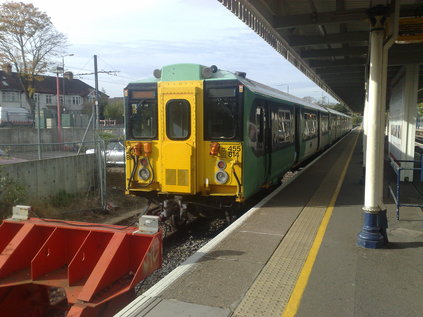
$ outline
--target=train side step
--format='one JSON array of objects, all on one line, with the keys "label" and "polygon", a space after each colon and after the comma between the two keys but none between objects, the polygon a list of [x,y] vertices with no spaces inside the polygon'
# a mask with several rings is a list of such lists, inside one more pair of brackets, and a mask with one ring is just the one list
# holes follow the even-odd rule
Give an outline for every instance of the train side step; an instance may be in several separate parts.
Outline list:
[{"label": "train side step", "polygon": [[137,227],[125,227],[113,225],[105,225],[47,219],[31,218],[25,220],[4,220],[0,227],[0,311],[8,316],[49,316],[61,311],[69,316],[111,316],[135,298],[134,286],[160,267],[162,262],[162,235],[160,231],[149,234],[140,234]]}]

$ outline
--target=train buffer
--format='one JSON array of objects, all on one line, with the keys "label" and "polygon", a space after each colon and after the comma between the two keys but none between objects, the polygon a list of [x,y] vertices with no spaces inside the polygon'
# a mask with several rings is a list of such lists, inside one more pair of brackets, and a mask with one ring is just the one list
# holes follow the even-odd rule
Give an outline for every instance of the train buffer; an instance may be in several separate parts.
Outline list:
[{"label": "train buffer", "polygon": [[[141,233],[139,228],[105,225],[37,218],[19,219],[18,212],[13,219],[4,220],[0,227],[0,311],[8,316],[48,316],[63,312],[60,316],[111,316],[135,298],[135,286],[162,265],[162,236],[161,231]],[[64,294],[57,299],[58,292]]]}]

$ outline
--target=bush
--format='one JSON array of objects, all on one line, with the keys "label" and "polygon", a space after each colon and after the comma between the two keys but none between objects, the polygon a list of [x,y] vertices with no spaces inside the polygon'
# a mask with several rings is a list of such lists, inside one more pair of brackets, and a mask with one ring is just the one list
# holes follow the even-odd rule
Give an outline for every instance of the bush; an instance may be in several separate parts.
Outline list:
[{"label": "bush", "polygon": [[11,215],[13,206],[18,204],[23,203],[27,195],[26,189],[22,184],[7,176],[3,176],[0,169],[0,209],[1,217],[4,218]]},{"label": "bush", "polygon": [[53,195],[50,200],[52,206],[57,207],[65,207],[71,204],[75,198],[75,195],[73,194],[67,193],[66,191],[62,190],[60,190],[57,194]]},{"label": "bush", "polygon": [[102,140],[107,141],[111,140],[116,138],[116,137],[113,133],[106,131],[100,131],[98,134],[98,135]]},{"label": "bush", "polygon": [[353,116],[352,119],[352,125],[355,126],[359,126],[362,122],[362,117],[360,116]]}]

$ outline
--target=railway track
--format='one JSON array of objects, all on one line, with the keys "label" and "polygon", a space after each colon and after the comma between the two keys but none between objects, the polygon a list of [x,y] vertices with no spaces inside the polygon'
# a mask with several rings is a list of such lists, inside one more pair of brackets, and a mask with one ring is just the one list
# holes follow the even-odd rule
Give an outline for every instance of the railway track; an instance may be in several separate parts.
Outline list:
[{"label": "railway track", "polygon": [[[136,287],[137,294],[140,295],[151,287],[177,267],[193,254],[221,232],[229,225],[223,213],[220,218],[198,218],[194,220],[182,229],[166,235],[163,241],[163,260],[162,267],[147,278]],[[265,197],[272,193],[273,189],[269,189],[259,194],[248,202],[235,216],[236,219],[241,216]],[[283,178],[282,183],[287,183],[296,177],[297,172],[287,172]]]},{"label": "railway track", "polygon": [[[226,228],[229,224],[223,212],[220,218],[196,218],[191,221],[181,229],[177,231],[167,231],[166,225],[162,224],[162,230],[166,232],[163,241],[163,257],[162,268],[158,270],[141,282],[135,289],[138,296],[154,285],[202,247]],[[234,220],[241,216],[262,200],[272,193],[275,187],[263,191],[251,199],[234,215]],[[139,214],[144,209],[140,209],[126,213],[127,217],[123,215],[119,218],[114,218],[118,221],[113,224],[126,225],[136,225]],[[282,184],[287,184],[296,178],[304,166],[295,171],[287,172],[282,179]],[[307,165],[311,165],[310,160]],[[155,207],[149,208],[154,209]]]},{"label": "railway track", "polygon": [[167,237],[163,242],[163,257],[162,268],[158,270],[148,277],[135,288],[138,295],[141,294],[154,285],[165,276],[182,263],[204,245],[227,227],[228,225],[225,219],[221,218],[211,219],[201,218],[187,226],[187,227]]}]

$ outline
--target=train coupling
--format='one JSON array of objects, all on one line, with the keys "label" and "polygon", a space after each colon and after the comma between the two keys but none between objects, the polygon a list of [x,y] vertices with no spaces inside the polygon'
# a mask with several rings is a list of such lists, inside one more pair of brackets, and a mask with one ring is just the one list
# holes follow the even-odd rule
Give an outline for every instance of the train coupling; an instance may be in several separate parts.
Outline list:
[{"label": "train coupling", "polygon": [[175,228],[180,227],[187,223],[188,217],[188,205],[182,201],[182,196],[176,196],[172,199],[168,199],[164,200],[163,205],[162,212],[160,216],[161,218],[166,220],[170,220],[170,225]]}]

